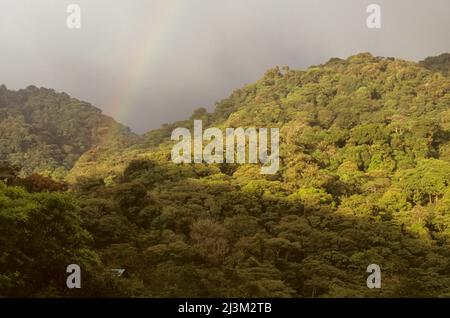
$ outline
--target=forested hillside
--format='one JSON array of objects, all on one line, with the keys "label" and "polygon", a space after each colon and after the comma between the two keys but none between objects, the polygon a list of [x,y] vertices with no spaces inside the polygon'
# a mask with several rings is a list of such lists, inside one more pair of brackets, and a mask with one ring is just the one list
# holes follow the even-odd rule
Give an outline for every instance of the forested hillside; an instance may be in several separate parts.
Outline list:
[{"label": "forested hillside", "polygon": [[[148,133],[125,149],[83,155],[70,172],[70,190],[65,193],[48,179],[20,176],[6,165],[2,171],[7,184],[0,187],[0,223],[2,235],[0,239],[0,295],[8,296],[53,295],[65,296],[226,297],[345,297],[366,296],[377,297],[450,296],[450,80],[429,58],[427,65],[390,58],[376,57],[364,52],[344,60],[334,58],[325,64],[311,67],[303,71],[277,67],[266,72],[262,79],[232,93],[230,97],[218,102],[213,113],[198,108],[189,120],[168,125]],[[170,159],[170,134],[175,127],[192,127],[193,119],[202,119],[205,126],[226,127],[280,127],[280,171],[274,175],[261,175],[258,165],[214,164],[175,165]],[[81,263],[87,272],[87,288],[72,292],[64,289],[65,280],[49,279],[64,274],[63,264],[69,262]],[[366,288],[367,265],[380,264],[382,272],[382,289]],[[114,267],[126,269],[127,276],[120,277],[104,274]],[[34,230],[46,223],[44,237],[54,238],[51,244]],[[43,280],[32,263],[37,259],[45,275]],[[18,288],[32,284],[32,289]]]},{"label": "forested hillside", "polygon": [[136,138],[127,128],[117,123],[113,119],[101,114],[100,110],[89,104],[70,97],[64,93],[58,93],[53,90],[31,86],[25,89],[17,91],[8,90],[4,85],[0,87],[0,161],[7,161],[12,164],[20,166],[23,174],[37,172],[50,175],[61,180],[77,161],[82,154],[91,149],[102,145],[105,150],[129,145]]},{"label": "forested hillside", "polygon": [[429,57],[424,60],[420,62],[421,65],[433,71],[437,71],[442,73],[445,75],[449,75],[450,73],[450,53],[445,53],[438,56],[435,56]]}]

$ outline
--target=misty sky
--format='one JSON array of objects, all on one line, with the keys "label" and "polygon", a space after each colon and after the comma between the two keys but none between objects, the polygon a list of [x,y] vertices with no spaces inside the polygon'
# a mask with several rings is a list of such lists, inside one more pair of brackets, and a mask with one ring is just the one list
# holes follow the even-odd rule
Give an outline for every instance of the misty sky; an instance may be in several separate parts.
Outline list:
[{"label": "misty sky", "polygon": [[[43,86],[66,92],[75,97],[90,102],[137,132],[143,132],[167,122],[187,118],[196,107],[202,106],[213,110],[214,102],[226,97],[234,90],[261,77],[266,70],[276,65],[288,65],[292,68],[301,68],[325,62],[331,57],[345,58],[355,53],[368,51],[376,55],[397,57],[414,60],[450,51],[450,0],[194,0],[38,0],[0,0],[0,82],[12,89],[24,88],[29,85]],[[380,4],[382,9],[382,27],[379,31],[366,28],[366,6],[371,3]],[[80,30],[69,30],[66,25],[66,6],[71,3],[78,3],[82,9],[82,26]]]}]

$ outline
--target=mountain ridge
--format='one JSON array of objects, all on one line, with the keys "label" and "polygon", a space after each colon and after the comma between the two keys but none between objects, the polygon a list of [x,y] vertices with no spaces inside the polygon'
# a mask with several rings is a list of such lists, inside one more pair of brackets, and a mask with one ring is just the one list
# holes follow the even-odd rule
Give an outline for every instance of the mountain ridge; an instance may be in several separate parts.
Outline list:
[{"label": "mountain ridge", "polygon": [[[107,159],[112,149],[118,148],[120,151],[128,146],[146,147],[156,147],[164,141],[168,141],[171,130],[181,125],[190,126],[189,121],[180,121],[164,125],[160,128],[151,130],[139,136],[133,133],[126,127],[118,123],[112,118],[103,114],[99,109],[88,103],[72,98],[65,93],[58,93],[51,89],[39,88],[32,85],[27,88],[16,91],[9,91],[3,84],[0,88],[0,128],[3,135],[7,136],[8,125],[19,125],[15,129],[21,129],[24,134],[38,135],[29,139],[27,145],[19,141],[12,147],[8,148],[7,142],[0,143],[0,160],[6,160],[13,164],[24,165],[22,169],[25,174],[36,172],[43,173],[61,179],[69,173],[69,179],[74,180],[69,172],[73,167],[77,170],[77,166],[90,165],[97,160]],[[39,117],[39,107],[43,107],[42,102],[39,98],[49,99],[43,103],[50,104],[54,102],[64,104],[55,110],[45,110],[41,113],[50,112],[62,113],[70,107],[78,108],[79,112],[86,111],[88,115],[96,119],[89,128],[91,137],[84,130],[85,140],[79,141],[67,140],[67,132],[62,128],[55,127],[54,122],[63,122],[69,118],[61,120]],[[228,116],[237,111],[239,96],[247,87],[254,87],[255,83],[247,85],[242,89],[235,90],[230,96],[216,103],[216,107],[210,115],[203,107],[194,111],[191,118],[203,118],[207,124],[216,124],[228,120]],[[381,59],[385,61],[401,61],[447,75],[450,54],[445,53],[435,57],[430,57],[417,63],[390,58],[377,58],[368,53],[361,53],[348,59],[356,59],[360,57],[367,61]],[[331,58],[327,63],[309,67],[303,71],[291,71],[287,66],[282,69],[277,67],[267,71],[263,78],[256,82],[270,81],[286,72],[292,76],[292,72],[307,72],[316,69],[322,69],[332,65],[339,65],[348,61],[338,58]],[[30,143],[38,143],[43,139],[48,150],[45,155],[37,154],[34,148],[30,147]],[[19,114],[11,114],[11,107],[7,107],[9,98],[21,104],[15,107],[22,110],[23,121]],[[34,117],[37,125],[30,133],[30,122]],[[76,124],[78,128],[85,119],[79,118]],[[19,115],[15,123],[11,122],[11,116]],[[123,140],[114,146],[114,139]],[[25,148],[24,154],[20,155],[21,146]],[[73,118],[77,118],[76,114],[65,115]],[[267,76],[275,76],[271,80]],[[9,141],[15,136],[9,136]],[[62,140],[56,141],[59,136]],[[72,134],[81,133],[73,131]],[[32,169],[31,164],[37,168]],[[113,138],[108,138],[108,133]],[[51,169],[46,169],[46,164]],[[54,135],[53,139],[48,135]],[[35,104],[40,102],[41,106]]]},{"label": "mountain ridge", "polygon": [[[418,63],[361,53],[344,60],[334,58],[324,64],[299,71],[278,67],[268,70],[260,80],[235,91],[217,104],[213,113],[198,108],[189,119],[165,125],[123,145],[106,142],[84,151],[65,178],[72,182],[69,191],[60,191],[63,187],[47,179],[36,176],[7,185],[0,181],[0,234],[0,250],[5,251],[0,258],[0,295],[24,296],[141,297],[450,297],[450,79],[427,63],[430,70]],[[171,161],[171,132],[176,127],[192,128],[194,119],[202,120],[205,127],[276,127],[280,129],[280,169],[275,175],[261,175],[258,164],[176,164]],[[56,282],[65,282],[63,267],[74,262],[83,266],[83,289],[72,292]],[[370,264],[378,264],[382,272],[382,289],[367,289],[367,269]],[[105,274],[111,268],[125,268],[128,277],[112,277]],[[97,126],[88,124],[87,135]],[[88,108],[87,115],[97,113]]]},{"label": "mountain ridge", "polygon": [[37,172],[52,176],[61,180],[83,153],[96,146],[115,147],[114,143],[124,145],[131,142],[137,138],[128,128],[116,122],[112,118],[102,114],[101,110],[87,103],[71,97],[65,93],[58,93],[51,89],[29,86],[25,89],[14,91],[8,90],[4,84],[0,88],[0,152],[0,160],[7,161],[12,164],[21,166],[22,174],[29,174]]},{"label": "mountain ridge", "polygon": [[[196,109],[189,119],[163,125],[160,129],[155,129],[143,134],[139,142],[130,147],[135,156],[143,156],[152,149],[157,149],[170,143],[170,135],[173,129],[180,127],[192,128],[194,119],[202,119],[205,127],[214,126],[223,127],[256,126],[265,127],[272,125],[285,126],[287,122],[296,120],[304,116],[307,122],[312,112],[317,112],[315,116],[319,126],[325,124],[329,115],[329,109],[324,108],[319,111],[315,111],[317,101],[306,98],[302,101],[286,101],[294,104],[300,102],[306,105],[302,111],[296,111],[289,105],[280,107],[292,93],[288,96],[283,96],[284,93],[270,96],[270,90],[280,90],[286,92],[290,89],[297,87],[296,91],[310,89],[312,95],[317,93],[313,91],[318,84],[314,82],[314,76],[323,76],[319,72],[325,72],[324,76],[332,76],[334,72],[348,68],[347,72],[353,72],[349,67],[360,68],[362,73],[358,77],[365,76],[371,71],[368,65],[359,67],[363,64],[371,63],[381,69],[373,69],[382,76],[388,66],[392,66],[392,72],[398,72],[393,69],[398,67],[400,71],[397,76],[407,77],[406,71],[422,73],[422,76],[431,75],[421,63],[411,62],[399,59],[378,57],[373,56],[369,53],[361,53],[345,59],[332,58],[326,63],[316,66],[312,66],[305,70],[292,70],[287,67],[276,67],[267,71],[263,77],[255,83],[249,84],[240,89],[235,90],[229,97],[217,102],[214,110],[210,114],[203,108]],[[370,96],[365,103],[372,104],[386,91],[370,91],[371,87],[365,88]],[[251,96],[265,90],[260,98],[266,99],[266,104],[250,100]],[[329,81],[326,93],[325,91],[318,98],[328,99],[327,95],[334,94],[332,85]],[[344,122],[353,115],[348,109],[335,120]],[[79,173],[85,175],[90,175],[81,172],[85,167],[75,166],[72,175]],[[346,75],[345,81],[353,82],[352,75]],[[282,83],[284,87],[273,87],[277,80]],[[408,110],[404,109],[402,116],[408,116]],[[370,115],[371,109],[361,111]],[[259,116],[262,110],[265,114],[266,118]],[[129,162],[131,158],[126,159],[121,157],[124,162]],[[274,118],[274,114],[285,117]],[[391,110],[393,116],[397,110]],[[444,77],[439,80],[448,81]],[[120,167],[124,169],[126,165],[124,164]],[[436,67],[432,70],[436,72]],[[306,89],[303,85],[307,85]]]}]

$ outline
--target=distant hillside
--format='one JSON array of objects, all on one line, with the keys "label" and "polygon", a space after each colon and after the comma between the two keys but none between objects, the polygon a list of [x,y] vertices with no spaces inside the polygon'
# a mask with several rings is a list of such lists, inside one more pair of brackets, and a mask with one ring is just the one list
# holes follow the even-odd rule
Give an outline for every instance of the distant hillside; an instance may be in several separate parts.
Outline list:
[{"label": "distant hillside", "polygon": [[50,175],[56,178],[62,178],[73,166],[83,153],[95,146],[103,145],[109,148],[123,147],[129,145],[135,138],[128,128],[116,122],[111,118],[103,115],[101,111],[88,103],[75,99],[64,93],[58,93],[53,90],[32,86],[16,91],[8,90],[3,84],[0,88],[0,161],[7,161],[22,168],[23,175],[37,172]]},{"label": "distant hillside", "polygon": [[419,63],[424,67],[433,71],[437,71],[441,72],[445,75],[449,75],[450,73],[450,53],[445,53],[438,56],[429,57]]}]

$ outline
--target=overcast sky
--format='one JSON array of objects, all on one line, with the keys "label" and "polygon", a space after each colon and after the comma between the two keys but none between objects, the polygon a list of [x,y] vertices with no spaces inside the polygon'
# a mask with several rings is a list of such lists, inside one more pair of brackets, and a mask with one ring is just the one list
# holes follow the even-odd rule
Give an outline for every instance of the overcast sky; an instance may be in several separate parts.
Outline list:
[{"label": "overcast sky", "polygon": [[[143,132],[167,122],[186,118],[199,105],[213,110],[214,102],[228,96],[233,90],[258,79],[267,69],[277,65],[288,65],[292,68],[304,69],[310,65],[322,63],[333,57],[345,58],[356,53],[369,51],[376,55],[416,60],[450,51],[450,0],[193,0],[38,0],[0,0],[0,82],[12,89],[24,88],[29,85],[43,86],[66,92],[75,97],[90,102],[137,132]],[[377,31],[366,27],[366,7],[372,3],[380,4],[382,11],[382,28]],[[80,4],[82,11],[81,30],[70,30],[66,25],[66,7],[72,3]]]}]

